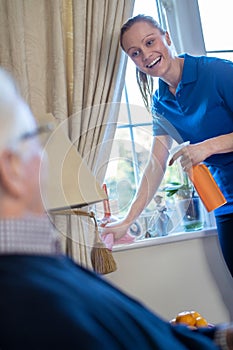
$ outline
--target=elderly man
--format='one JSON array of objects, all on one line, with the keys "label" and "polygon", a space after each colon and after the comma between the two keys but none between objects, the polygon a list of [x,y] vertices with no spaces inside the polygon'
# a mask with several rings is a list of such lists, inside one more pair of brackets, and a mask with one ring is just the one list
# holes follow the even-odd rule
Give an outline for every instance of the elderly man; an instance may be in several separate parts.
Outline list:
[{"label": "elderly man", "polygon": [[40,194],[41,179],[39,175],[42,149],[37,136],[39,131],[30,110],[16,90],[13,81],[4,70],[0,70],[0,235],[0,349],[7,349],[70,349],[92,350],[117,349],[167,349],[171,350],[194,349],[233,349],[233,329],[231,325],[193,331],[184,326],[174,326],[155,315],[136,301],[121,292],[90,271],[84,269],[62,254],[59,247],[59,239],[44,211]]}]

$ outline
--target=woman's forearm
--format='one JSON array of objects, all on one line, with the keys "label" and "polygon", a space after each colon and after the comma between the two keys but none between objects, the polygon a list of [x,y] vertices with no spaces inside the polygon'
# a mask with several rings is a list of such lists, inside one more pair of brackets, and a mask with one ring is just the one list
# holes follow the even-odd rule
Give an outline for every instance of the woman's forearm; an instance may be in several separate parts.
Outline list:
[{"label": "woman's forearm", "polygon": [[132,202],[131,206],[127,215],[126,216],[125,220],[131,223],[136,220],[136,219],[146,207],[150,202],[153,198],[160,185],[163,178],[165,169],[158,164],[152,167],[150,163],[145,171],[140,183],[138,190]]},{"label": "woman's forearm", "polygon": [[166,165],[169,154],[169,149],[172,142],[169,136],[161,136],[154,139],[154,142],[152,148],[152,152],[148,163],[141,180],[139,187],[135,196],[133,200],[130,208],[125,218],[126,221],[131,223],[137,218],[150,202],[153,198],[160,185],[165,173]]},{"label": "woman's forearm", "polygon": [[233,152],[233,132],[228,134],[218,136],[213,138],[207,139],[207,140],[203,142],[209,153],[208,157],[214,154],[218,154],[225,153]]},{"label": "woman's forearm", "polygon": [[110,233],[114,235],[114,239],[115,241],[119,239],[126,234],[127,230],[131,225],[139,216],[144,209],[149,203],[152,199],[160,184],[163,178],[166,167],[167,160],[169,155],[169,150],[171,146],[172,141],[170,137],[166,136],[160,136],[155,138],[153,142],[151,154],[147,165],[145,169],[138,189],[127,215],[123,219],[107,224],[102,230],[102,236],[104,237]]}]

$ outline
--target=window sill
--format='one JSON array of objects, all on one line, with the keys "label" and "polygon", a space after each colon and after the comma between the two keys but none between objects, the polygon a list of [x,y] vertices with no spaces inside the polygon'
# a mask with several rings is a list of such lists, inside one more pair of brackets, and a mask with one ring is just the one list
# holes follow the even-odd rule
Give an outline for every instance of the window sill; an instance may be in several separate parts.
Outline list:
[{"label": "window sill", "polygon": [[123,244],[115,245],[113,248],[113,252],[128,250],[132,249],[136,249],[149,246],[164,244],[193,239],[204,237],[217,235],[217,231],[216,228],[212,227],[210,228],[206,228],[202,230],[198,231],[184,232],[178,232],[171,234],[167,236],[160,237],[139,239],[132,243],[128,244]]}]

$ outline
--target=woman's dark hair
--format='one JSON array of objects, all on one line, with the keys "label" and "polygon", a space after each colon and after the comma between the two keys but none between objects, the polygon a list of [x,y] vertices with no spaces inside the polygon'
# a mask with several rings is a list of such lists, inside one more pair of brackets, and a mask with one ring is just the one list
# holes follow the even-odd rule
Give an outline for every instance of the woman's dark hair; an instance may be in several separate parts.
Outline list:
[{"label": "woman's dark hair", "polygon": [[[153,93],[153,78],[150,76],[142,72],[136,67],[136,77],[137,81],[143,100],[144,103],[148,111],[149,110],[150,112],[151,100]],[[160,33],[164,35],[166,32],[160,25],[153,17],[141,14],[138,15],[130,18],[125,22],[121,28],[120,35],[120,43],[121,47],[125,52],[123,45],[122,40],[123,42],[123,35],[136,23],[141,22],[145,22],[151,25],[160,31]]]}]

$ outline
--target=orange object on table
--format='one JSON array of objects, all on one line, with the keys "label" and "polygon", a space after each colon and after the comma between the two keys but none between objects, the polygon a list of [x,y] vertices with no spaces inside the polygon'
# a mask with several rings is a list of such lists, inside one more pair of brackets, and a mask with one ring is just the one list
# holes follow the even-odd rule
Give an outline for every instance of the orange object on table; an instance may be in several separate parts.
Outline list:
[{"label": "orange object on table", "polygon": [[218,186],[209,170],[205,164],[199,164],[192,167],[192,171],[189,176],[197,192],[208,212],[210,212],[225,204],[227,202],[224,196]]}]

